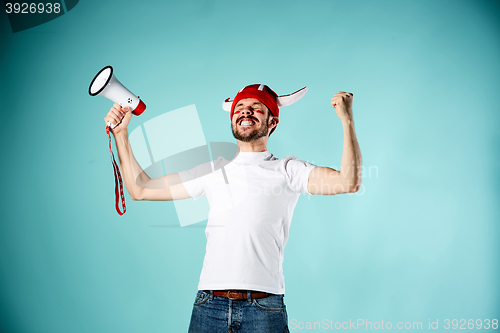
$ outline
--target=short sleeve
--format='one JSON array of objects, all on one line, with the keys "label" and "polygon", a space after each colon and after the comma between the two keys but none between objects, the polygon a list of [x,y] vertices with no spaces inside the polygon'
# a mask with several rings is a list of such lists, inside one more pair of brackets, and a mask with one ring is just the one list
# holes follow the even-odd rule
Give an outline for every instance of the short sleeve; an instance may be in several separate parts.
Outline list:
[{"label": "short sleeve", "polygon": [[206,162],[195,167],[191,169],[179,172],[180,179],[186,190],[193,199],[196,199],[205,195],[205,176],[212,172],[212,162]]},{"label": "short sleeve", "polygon": [[291,189],[296,192],[303,193],[308,193],[308,185],[309,175],[312,170],[317,166],[310,163],[299,159],[292,155],[285,158],[285,171],[287,179],[288,184]]}]

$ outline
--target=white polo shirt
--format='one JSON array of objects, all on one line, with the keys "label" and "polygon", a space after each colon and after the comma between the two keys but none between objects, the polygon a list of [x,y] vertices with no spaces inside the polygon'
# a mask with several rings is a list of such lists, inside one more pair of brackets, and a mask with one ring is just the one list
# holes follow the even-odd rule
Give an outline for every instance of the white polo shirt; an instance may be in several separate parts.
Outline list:
[{"label": "white polo shirt", "polygon": [[205,230],[207,241],[205,258],[198,286],[198,290],[213,290],[238,289],[262,291],[277,294],[284,294],[285,288],[282,267],[283,253],[288,237],[289,229],[294,209],[300,194],[306,192],[310,171],[317,166],[298,159],[292,155],[279,160],[267,151],[264,152],[241,152],[230,162],[220,157],[215,161],[202,164],[192,169],[178,173],[184,186],[193,199],[206,195],[210,206],[208,222]]}]

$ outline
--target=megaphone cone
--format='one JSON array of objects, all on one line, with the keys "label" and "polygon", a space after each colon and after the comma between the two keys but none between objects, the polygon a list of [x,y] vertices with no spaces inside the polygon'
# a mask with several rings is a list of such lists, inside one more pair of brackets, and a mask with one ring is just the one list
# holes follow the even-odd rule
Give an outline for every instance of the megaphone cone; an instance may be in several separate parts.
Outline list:
[{"label": "megaphone cone", "polygon": [[[146,108],[146,106],[143,101],[121,84],[119,80],[114,75],[112,66],[106,66],[98,72],[92,81],[89,87],[89,94],[92,96],[100,95],[107,98],[123,107],[129,106],[132,110],[132,114],[139,115],[143,113]],[[113,129],[116,125],[109,123],[107,124]]]}]

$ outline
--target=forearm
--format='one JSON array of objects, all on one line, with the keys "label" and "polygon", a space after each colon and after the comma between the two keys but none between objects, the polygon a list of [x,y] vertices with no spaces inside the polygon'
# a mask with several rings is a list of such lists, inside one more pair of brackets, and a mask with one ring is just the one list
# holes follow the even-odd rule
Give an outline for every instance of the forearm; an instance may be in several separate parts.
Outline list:
[{"label": "forearm", "polygon": [[134,157],[130,144],[127,130],[124,130],[115,135],[115,140],[119,159],[119,163],[124,183],[131,197],[135,200],[140,197],[141,190],[145,187],[150,178],[143,170]]},{"label": "forearm", "polygon": [[357,191],[361,185],[362,156],[356,135],[353,120],[343,120],[342,122],[344,135],[343,150],[341,165],[340,175],[343,179],[344,184],[352,191]]}]

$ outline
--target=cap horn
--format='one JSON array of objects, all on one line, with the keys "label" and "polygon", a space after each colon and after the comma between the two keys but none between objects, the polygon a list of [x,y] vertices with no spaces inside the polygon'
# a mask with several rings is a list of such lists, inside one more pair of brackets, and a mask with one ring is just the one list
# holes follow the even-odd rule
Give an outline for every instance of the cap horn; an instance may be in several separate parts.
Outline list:
[{"label": "cap horn", "polygon": [[278,105],[279,107],[288,106],[296,102],[302,98],[306,93],[308,89],[308,87],[307,86],[291,94],[287,95],[279,96],[278,99]]},{"label": "cap horn", "polygon": [[223,110],[230,112],[231,110],[232,103],[233,101],[228,98],[222,103],[222,106]]}]

